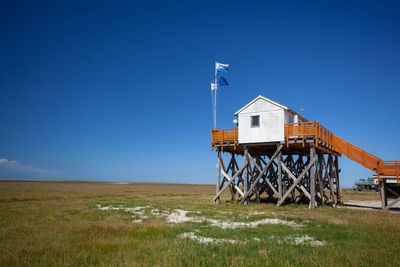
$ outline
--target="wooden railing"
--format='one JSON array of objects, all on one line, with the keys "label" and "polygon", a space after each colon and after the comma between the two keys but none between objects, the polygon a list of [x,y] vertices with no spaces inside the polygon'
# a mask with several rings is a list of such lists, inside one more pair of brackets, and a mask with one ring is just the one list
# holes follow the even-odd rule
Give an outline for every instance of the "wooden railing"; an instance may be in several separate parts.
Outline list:
[{"label": "wooden railing", "polygon": [[238,128],[231,128],[229,129],[221,129],[211,130],[212,134],[212,148],[215,143],[220,142],[221,150],[223,150],[223,143],[226,142],[233,142],[234,144],[234,149],[236,149],[238,138]]},{"label": "wooden railing", "polygon": [[298,137],[303,138],[303,147],[304,145],[304,139],[307,137],[312,137],[315,141],[315,145],[320,145],[327,148],[339,153],[375,172],[377,171],[378,162],[382,161],[381,159],[375,156],[337,136],[333,134],[324,127],[318,122],[314,121],[314,122],[291,123],[285,125],[285,135],[287,142],[287,146],[289,146],[289,138]]},{"label": "wooden railing", "polygon": [[373,172],[377,172],[378,164],[378,162],[380,162],[383,160],[379,158],[372,154],[367,152],[364,150],[337,136],[334,136],[334,149],[341,154],[369,169],[373,171]]},{"label": "wooden railing", "polygon": [[377,171],[378,177],[378,181],[380,175],[387,175],[396,176],[397,180],[397,185],[399,185],[400,167],[400,161],[380,161],[378,165],[378,173]]},{"label": "wooden railing", "polygon": [[318,145],[319,143],[323,144],[328,147],[333,147],[333,134],[325,128],[321,126],[319,122],[315,121],[313,122],[289,123],[285,124],[285,136],[287,144],[287,147],[289,147],[289,138],[299,137],[302,138],[303,147],[305,144],[305,137],[311,137],[315,140],[315,144]]},{"label": "wooden railing", "polygon": [[[315,145],[323,147],[339,153],[358,163],[376,173],[379,175],[384,175],[397,176],[397,180],[399,184],[400,168],[400,161],[385,161],[339,137],[333,134],[325,128],[319,123],[319,122],[315,121],[311,122],[291,123],[285,124],[285,136],[287,147],[289,147],[289,139],[294,138],[301,138],[303,146],[304,146],[307,139],[314,139]],[[222,129],[212,130],[212,145],[219,143],[221,147],[221,151],[223,149],[224,142],[233,142],[235,150],[238,142],[238,128],[232,128],[230,129]]]}]

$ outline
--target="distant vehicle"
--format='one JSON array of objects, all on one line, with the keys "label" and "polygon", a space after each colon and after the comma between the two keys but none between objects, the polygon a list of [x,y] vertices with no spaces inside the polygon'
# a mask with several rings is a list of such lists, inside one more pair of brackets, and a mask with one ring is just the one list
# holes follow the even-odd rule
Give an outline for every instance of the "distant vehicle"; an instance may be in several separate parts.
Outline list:
[{"label": "distant vehicle", "polygon": [[375,184],[374,179],[370,177],[371,178],[365,179],[362,178],[355,182],[355,184],[353,187],[353,191],[363,191],[365,192],[378,191],[378,186],[379,185]]}]

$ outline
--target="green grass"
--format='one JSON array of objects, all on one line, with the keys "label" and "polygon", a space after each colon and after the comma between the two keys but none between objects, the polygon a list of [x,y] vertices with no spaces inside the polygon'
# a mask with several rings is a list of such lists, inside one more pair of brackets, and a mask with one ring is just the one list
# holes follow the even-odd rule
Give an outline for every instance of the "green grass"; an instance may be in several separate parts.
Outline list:
[{"label": "green grass", "polygon": [[[268,265],[273,266],[400,266],[399,250],[400,244],[400,214],[386,211],[353,210],[342,208],[335,209],[327,207],[311,210],[304,206],[288,205],[278,208],[271,204],[250,204],[245,206],[223,201],[229,197],[223,197],[221,203],[217,205],[210,204],[216,187],[206,186],[139,184],[118,185],[95,183],[24,183],[0,182],[0,266],[52,266],[69,265],[134,266],[237,266],[241,265],[262,266]],[[194,217],[202,217],[224,221],[249,222],[270,218],[277,218],[302,224],[304,227],[296,228],[283,225],[260,225],[254,228],[223,229],[211,226],[209,222],[169,224],[164,217],[151,214],[151,208],[170,212],[177,208],[194,212],[187,215]],[[141,223],[131,223],[140,216],[122,210],[100,210],[96,205],[106,206],[110,205],[128,207],[149,206],[142,214],[148,217]],[[198,236],[220,239],[229,239],[238,243],[201,244],[194,240],[178,238],[179,234],[194,232]],[[294,245],[286,238],[306,235],[325,242],[326,246]],[[344,197],[351,198],[352,194],[348,193]]]}]

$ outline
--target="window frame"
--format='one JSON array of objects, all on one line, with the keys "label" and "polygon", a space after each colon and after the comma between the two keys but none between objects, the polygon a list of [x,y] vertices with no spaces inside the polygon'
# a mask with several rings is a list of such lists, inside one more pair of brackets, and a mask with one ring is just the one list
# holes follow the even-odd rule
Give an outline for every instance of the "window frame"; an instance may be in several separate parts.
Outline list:
[{"label": "window frame", "polygon": [[[260,115],[252,115],[254,116],[250,116],[250,127],[253,128],[259,128],[260,126]],[[256,126],[253,122],[253,118],[256,118],[254,117],[258,117],[258,123]]]}]

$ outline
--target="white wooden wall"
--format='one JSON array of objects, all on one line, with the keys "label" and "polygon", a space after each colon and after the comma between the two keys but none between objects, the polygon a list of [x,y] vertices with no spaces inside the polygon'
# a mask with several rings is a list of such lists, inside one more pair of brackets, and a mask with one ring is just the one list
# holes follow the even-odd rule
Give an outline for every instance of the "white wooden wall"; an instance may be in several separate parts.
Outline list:
[{"label": "white wooden wall", "polygon": [[[257,101],[243,110],[238,114],[239,130],[238,132],[239,136],[239,143],[250,143],[271,142],[284,141],[284,135],[285,110],[282,108],[273,104],[262,99],[258,99]],[[260,115],[260,126],[252,128],[251,125],[251,116],[255,116]]]}]

